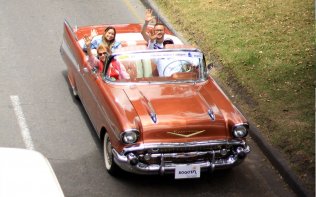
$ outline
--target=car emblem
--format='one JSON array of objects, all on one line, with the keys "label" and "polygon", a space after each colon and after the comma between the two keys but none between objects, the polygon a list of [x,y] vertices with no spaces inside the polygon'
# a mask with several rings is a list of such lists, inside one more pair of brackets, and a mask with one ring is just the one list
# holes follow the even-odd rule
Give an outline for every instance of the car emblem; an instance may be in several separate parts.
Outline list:
[{"label": "car emblem", "polygon": [[178,131],[168,132],[166,133],[182,137],[191,137],[198,134],[205,132],[205,130],[202,130],[198,131]]},{"label": "car emblem", "polygon": [[150,116],[154,123],[157,123],[157,118],[156,114],[152,112],[151,114],[150,112]]},{"label": "car emblem", "polygon": [[212,110],[208,110],[208,113],[211,119],[211,120],[215,121],[215,115],[213,111]]}]

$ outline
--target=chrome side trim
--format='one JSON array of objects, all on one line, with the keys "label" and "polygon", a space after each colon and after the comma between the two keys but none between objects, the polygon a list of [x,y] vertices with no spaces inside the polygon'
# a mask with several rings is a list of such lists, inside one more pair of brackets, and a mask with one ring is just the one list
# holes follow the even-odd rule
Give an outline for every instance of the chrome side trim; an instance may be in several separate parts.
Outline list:
[{"label": "chrome side trim", "polygon": [[[77,36],[74,32],[74,27],[73,29],[69,22],[65,19],[64,22],[67,27],[71,32],[76,41],[78,41],[78,37]],[[76,28],[77,30],[77,25]]]},{"label": "chrome side trim", "polygon": [[151,84],[155,85],[166,84],[194,84],[192,85],[199,83],[203,83],[207,81],[207,79],[200,79],[195,81],[193,80],[172,81],[165,81],[161,82],[157,81],[143,81],[135,82],[131,81],[129,82],[111,81],[107,79],[104,79],[104,81],[110,84],[117,85],[125,85],[123,86],[130,85],[146,85]]}]

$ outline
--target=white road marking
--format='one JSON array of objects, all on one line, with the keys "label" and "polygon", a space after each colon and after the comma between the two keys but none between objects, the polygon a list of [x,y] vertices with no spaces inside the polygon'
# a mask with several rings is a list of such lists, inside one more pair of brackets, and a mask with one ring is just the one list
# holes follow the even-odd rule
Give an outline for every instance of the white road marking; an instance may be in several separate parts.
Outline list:
[{"label": "white road marking", "polygon": [[23,140],[27,149],[31,150],[35,150],[34,147],[30,133],[27,125],[26,122],[22,109],[20,104],[19,97],[15,95],[12,95],[10,96],[12,104],[14,108],[15,114],[17,118]]}]

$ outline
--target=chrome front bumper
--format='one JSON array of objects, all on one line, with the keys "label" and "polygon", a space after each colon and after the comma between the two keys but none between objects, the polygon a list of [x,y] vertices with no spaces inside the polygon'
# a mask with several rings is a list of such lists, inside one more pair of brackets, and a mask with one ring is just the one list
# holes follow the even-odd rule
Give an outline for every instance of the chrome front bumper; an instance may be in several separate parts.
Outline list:
[{"label": "chrome front bumper", "polygon": [[[250,147],[243,141],[208,141],[204,142],[178,143],[159,143],[143,144],[139,146],[125,148],[120,154],[114,149],[112,149],[115,163],[121,168],[126,171],[138,174],[174,174],[176,166],[183,165],[192,164],[200,166],[201,171],[213,171],[219,169],[226,169],[231,168],[241,163],[250,151]],[[152,164],[147,164],[139,160],[147,155],[152,159],[158,160],[159,162]],[[189,158],[190,162],[172,162],[173,159],[182,161],[180,159],[186,160]],[[190,159],[197,157],[200,159],[195,160],[191,160]]]}]

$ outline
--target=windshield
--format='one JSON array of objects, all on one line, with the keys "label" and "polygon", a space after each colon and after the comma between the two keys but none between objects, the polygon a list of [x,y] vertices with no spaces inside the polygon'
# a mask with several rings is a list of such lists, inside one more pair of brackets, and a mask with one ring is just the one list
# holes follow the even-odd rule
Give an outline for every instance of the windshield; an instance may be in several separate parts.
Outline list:
[{"label": "windshield", "polygon": [[153,51],[145,52],[127,53],[114,55],[114,56],[107,65],[106,74],[106,79],[117,82],[190,82],[205,80],[207,75],[204,58],[202,53],[198,51],[190,51],[186,50],[180,51],[157,50]]}]

